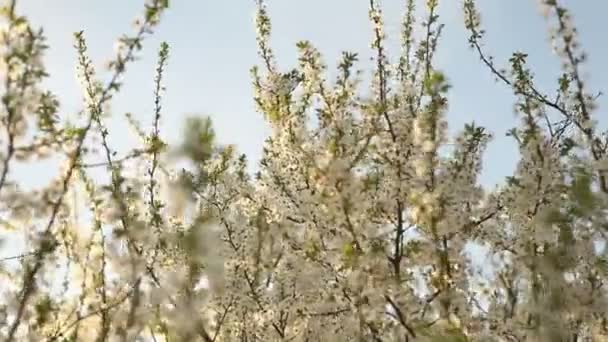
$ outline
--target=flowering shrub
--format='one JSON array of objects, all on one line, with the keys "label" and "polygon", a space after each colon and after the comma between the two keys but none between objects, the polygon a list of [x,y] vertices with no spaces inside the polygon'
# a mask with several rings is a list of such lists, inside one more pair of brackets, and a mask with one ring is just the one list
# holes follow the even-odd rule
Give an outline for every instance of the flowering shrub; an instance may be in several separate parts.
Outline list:
[{"label": "flowering shrub", "polygon": [[[587,88],[579,70],[584,59],[568,10],[554,0],[542,0],[564,73],[558,77],[556,97],[548,95],[536,85],[523,53],[514,53],[506,70],[498,67],[485,49],[482,24],[473,0],[464,0],[463,15],[471,47],[479,56],[483,66],[514,93],[520,124],[509,132],[521,152],[516,170],[504,185],[491,192],[478,184],[483,152],[492,135],[476,123],[466,124],[458,136],[448,137],[445,115],[450,84],[432,62],[443,28],[437,13],[439,0],[427,0],[420,38],[415,33],[415,0],[407,0],[401,31],[402,53],[394,60],[386,53],[382,9],[376,0],[369,1],[374,67],[370,89],[363,89],[355,53],[343,52],[335,80],[326,79],[326,64],[311,42],[298,42],[299,62],[290,70],[280,70],[269,42],[271,23],[264,1],[257,0],[256,27],[261,66],[252,69],[255,104],[271,127],[257,174],[248,174],[246,159],[232,146],[217,146],[209,119],[189,119],[181,146],[169,147],[160,136],[164,75],[170,48],[163,42],[158,53],[151,132],[145,131],[133,117],[127,117],[142,141],[141,147],[119,157],[104,123],[112,97],[120,90],[124,71],[134,60],[168,6],[168,0],[148,0],[134,34],[122,37],[109,67],[111,75],[107,83],[100,82],[88,55],[84,32],[74,34],[84,105],[75,125],[62,122],[56,97],[40,85],[46,74],[43,63],[44,35],[15,12],[15,0],[2,8],[1,58],[2,76],[0,207],[3,233],[22,236],[28,249],[21,254],[0,260],[0,338],[7,341],[608,341],[606,282],[607,275],[608,139],[598,129],[594,116],[596,99]],[[11,165],[45,158],[64,158],[65,166],[46,188],[27,191],[11,178]],[[473,245],[483,247],[488,262],[484,270],[476,269],[468,256]],[[106,167],[108,180],[97,179],[91,170]],[[171,164],[175,156],[189,161],[181,170]]]}]

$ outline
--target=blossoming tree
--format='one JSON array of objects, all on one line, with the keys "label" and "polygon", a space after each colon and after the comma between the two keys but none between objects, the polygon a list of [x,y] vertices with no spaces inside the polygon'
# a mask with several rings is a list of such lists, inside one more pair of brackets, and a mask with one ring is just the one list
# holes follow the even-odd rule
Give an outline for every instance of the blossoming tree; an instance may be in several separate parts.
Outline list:
[{"label": "blossoming tree", "polygon": [[[160,19],[168,1],[148,0],[134,35],[124,37],[110,66],[110,82],[101,84],[88,57],[84,33],[75,35],[84,106],[78,124],[67,125],[58,115],[58,104],[53,94],[42,89],[44,36],[15,12],[15,0],[3,9],[2,54],[3,76],[1,206],[3,230],[12,230],[28,242],[24,253],[1,260],[0,335],[2,341],[568,341],[608,341],[606,282],[608,266],[605,244],[608,185],[607,140],[594,119],[596,97],[587,89],[580,70],[584,58],[568,10],[554,0],[542,0],[563,70],[553,97],[536,85],[523,53],[513,53],[507,69],[500,69],[486,51],[480,16],[473,0],[463,1],[463,16],[470,44],[487,70],[513,92],[520,124],[509,132],[521,152],[515,173],[494,192],[482,188],[477,180],[482,167],[482,154],[492,135],[482,127],[468,123],[456,137],[448,137],[445,116],[449,83],[432,61],[443,30],[437,14],[439,0],[426,0],[421,36],[414,35],[416,0],[406,1],[401,33],[402,53],[395,58],[387,54],[380,3],[369,0],[369,14],[373,35],[374,66],[370,88],[364,90],[355,53],[344,52],[335,79],[327,79],[325,62],[310,41],[298,42],[299,62],[290,70],[280,70],[269,42],[271,24],[264,1],[257,0],[256,25],[261,66],[251,69],[257,107],[272,129],[256,174],[248,174],[246,159],[232,146],[215,145],[210,120],[193,118],[187,123],[183,145],[171,148],[161,140],[162,80],[169,54],[166,43],[160,47],[153,98],[155,107],[150,133],[128,116],[143,146],[118,157],[104,123],[111,98],[120,88],[122,75]],[[67,159],[57,179],[40,191],[25,192],[10,178],[12,164],[50,157]],[[483,246],[488,260],[484,273],[472,266],[470,245]],[[171,162],[175,156],[188,159],[189,166],[178,171]],[[94,176],[91,170],[106,167],[107,179]],[[81,201],[67,201],[70,194]]]}]

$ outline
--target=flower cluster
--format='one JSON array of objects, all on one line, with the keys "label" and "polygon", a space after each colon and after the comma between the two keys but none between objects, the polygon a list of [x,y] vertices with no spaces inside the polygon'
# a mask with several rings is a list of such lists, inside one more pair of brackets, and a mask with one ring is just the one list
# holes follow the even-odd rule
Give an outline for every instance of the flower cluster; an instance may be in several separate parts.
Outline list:
[{"label": "flower cluster", "polygon": [[[100,82],[88,54],[84,33],[76,33],[77,73],[83,89],[83,109],[77,123],[64,123],[57,114],[59,102],[40,85],[46,74],[43,63],[44,36],[15,12],[15,0],[2,8],[3,27],[0,33],[0,74],[3,83],[1,116],[0,233],[16,235],[26,248],[22,254],[0,259],[0,340],[5,341],[423,341],[605,341],[608,337],[608,305],[605,286],[608,270],[606,237],[608,199],[606,135],[597,134],[593,101],[578,71],[584,61],[568,11],[556,1],[541,1],[554,28],[551,33],[563,65],[556,99],[538,89],[523,53],[512,55],[508,70],[499,69],[484,50],[481,17],[473,0],[464,1],[465,26],[470,31],[469,43],[486,67],[513,92],[520,123],[508,132],[519,148],[519,161],[512,176],[493,191],[478,184],[483,154],[492,136],[482,127],[469,123],[452,139],[447,132],[449,82],[433,61],[443,27],[437,14],[440,0],[428,0],[420,37],[416,33],[415,0],[408,0],[401,30],[402,50],[394,63],[385,48],[386,32],[379,0],[369,1],[373,58],[372,82],[365,91],[356,53],[343,52],[334,80],[327,79],[327,67],[320,52],[308,40],[297,43],[298,61],[293,68],[282,71],[269,42],[273,27],[264,1],[256,0],[256,29],[261,65],[252,69],[255,104],[272,128],[255,175],[249,172],[246,158],[233,146],[216,144],[210,119],[188,118],[181,146],[166,145],[161,136],[163,81],[169,59],[169,45],[161,43],[154,81],[152,128],[149,132],[129,114],[126,118],[143,145],[123,154],[114,149],[106,122],[110,100],[121,88],[123,75],[168,6],[168,0],[148,0],[132,35],[121,37],[109,65],[109,83]],[[45,188],[26,191],[13,179],[12,164],[50,157],[66,159],[59,172]]]}]

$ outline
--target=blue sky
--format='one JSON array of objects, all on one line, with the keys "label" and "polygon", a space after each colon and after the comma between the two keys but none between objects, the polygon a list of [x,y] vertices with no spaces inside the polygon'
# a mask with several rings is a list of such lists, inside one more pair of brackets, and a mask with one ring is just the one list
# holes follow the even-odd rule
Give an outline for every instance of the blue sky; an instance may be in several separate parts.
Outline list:
[{"label": "blue sky", "polygon": [[[126,84],[113,103],[114,120],[111,125],[113,147],[126,146],[137,140],[127,132],[122,114],[131,112],[148,127],[152,120],[152,90],[157,50],[161,41],[167,41],[172,48],[166,76],[167,91],[164,101],[163,134],[172,142],[178,142],[183,119],[190,114],[211,115],[221,143],[234,143],[256,163],[263,141],[268,131],[260,115],[254,111],[249,70],[257,61],[253,20],[254,0],[173,0],[155,36],[145,43],[142,59],[130,67],[125,78]],[[499,182],[512,171],[516,156],[512,141],[504,136],[505,131],[514,125],[513,100],[507,88],[496,83],[468,47],[462,21],[461,0],[440,0],[441,21],[446,24],[436,63],[447,75],[452,85],[448,118],[453,132],[472,120],[488,128],[496,137],[487,152],[482,182],[489,185]],[[91,56],[99,67],[112,55],[114,43],[121,33],[130,32],[133,18],[140,13],[143,1],[125,0],[19,0],[17,9],[35,24],[44,27],[51,47],[45,59],[51,76],[45,84],[58,95],[63,105],[62,116],[76,112],[81,106],[81,92],[75,76],[75,53],[72,35],[74,31],[85,30]],[[371,34],[367,16],[367,0],[267,0],[274,27],[272,43],[281,64],[287,68],[296,61],[295,42],[308,39],[323,52],[326,63],[331,67],[335,66],[341,50],[359,52],[361,57],[360,69],[369,70],[369,43]],[[534,0],[478,0],[484,26],[487,30],[487,47],[502,65],[514,49],[530,53],[529,60],[541,88],[553,91],[559,65],[556,57],[551,55],[546,35],[547,27]],[[594,90],[605,90],[602,86],[608,84],[608,70],[601,62],[608,59],[608,46],[605,42],[603,19],[608,10],[608,1],[565,1],[571,7],[580,32],[583,45],[590,55],[587,78]],[[393,53],[397,51],[399,22],[405,0],[383,0],[386,28]],[[606,109],[601,105],[598,115]]]}]

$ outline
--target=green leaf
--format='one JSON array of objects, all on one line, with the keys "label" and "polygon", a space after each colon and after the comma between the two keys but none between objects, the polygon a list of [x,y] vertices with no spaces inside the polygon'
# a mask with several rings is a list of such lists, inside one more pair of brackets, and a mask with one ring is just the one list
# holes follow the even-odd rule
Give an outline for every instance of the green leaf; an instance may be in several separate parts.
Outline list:
[{"label": "green leaf", "polygon": [[450,87],[444,74],[438,71],[434,71],[429,77],[425,79],[424,83],[424,87],[426,91],[426,93],[430,95],[435,94],[444,93],[448,91]]},{"label": "green leaf", "polygon": [[53,310],[53,303],[50,297],[45,296],[36,303],[34,307],[36,314],[36,323],[40,326],[47,322],[49,318],[50,314]]},{"label": "green leaf", "polygon": [[566,92],[568,89],[570,85],[570,79],[567,74],[563,74],[559,79],[558,81],[559,83],[559,88],[561,92]]},{"label": "green leaf", "polygon": [[582,215],[586,214],[590,211],[595,207],[596,201],[595,196],[591,188],[592,182],[592,177],[585,170],[579,169],[574,172],[576,172],[574,180],[570,188],[570,192],[576,206],[575,214]]},{"label": "green leaf", "polygon": [[184,129],[184,138],[179,152],[193,161],[198,162],[203,162],[209,159],[213,152],[215,136],[215,133],[213,129],[211,119],[207,117],[191,117],[186,120],[186,123]]},{"label": "green leaf", "polygon": [[608,256],[602,255],[597,258],[595,263],[595,267],[598,269],[599,273],[605,276],[608,275]]}]

